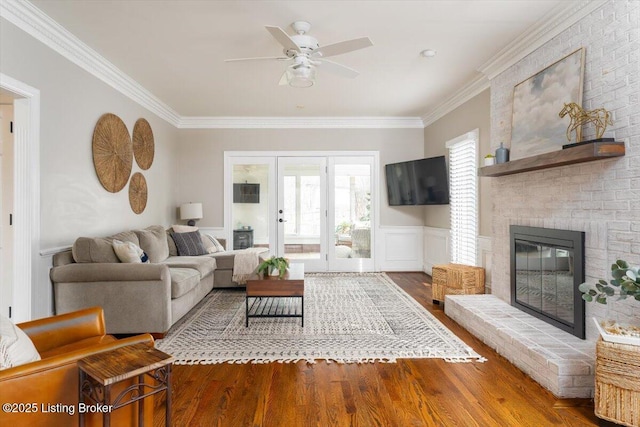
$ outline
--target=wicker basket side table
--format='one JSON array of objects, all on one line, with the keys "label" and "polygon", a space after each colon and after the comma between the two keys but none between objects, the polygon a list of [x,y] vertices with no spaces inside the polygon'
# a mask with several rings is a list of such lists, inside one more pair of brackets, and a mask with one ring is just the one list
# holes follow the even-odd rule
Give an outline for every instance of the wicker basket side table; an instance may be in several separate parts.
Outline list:
[{"label": "wicker basket side table", "polygon": [[627,426],[640,426],[640,346],[621,344],[604,341],[600,339],[596,344],[595,393],[595,415],[600,418]]},{"label": "wicker basket side table", "polygon": [[481,267],[470,266],[459,264],[448,264],[444,265],[435,265],[432,269],[432,298],[434,303],[444,302],[445,294],[454,295],[483,294],[485,291],[485,269]]}]

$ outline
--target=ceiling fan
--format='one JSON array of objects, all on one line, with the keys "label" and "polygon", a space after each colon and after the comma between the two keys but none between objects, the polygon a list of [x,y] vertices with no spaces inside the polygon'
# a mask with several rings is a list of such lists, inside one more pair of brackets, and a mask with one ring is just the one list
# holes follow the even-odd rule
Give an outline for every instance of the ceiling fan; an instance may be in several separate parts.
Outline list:
[{"label": "ceiling fan", "polygon": [[283,47],[284,57],[263,57],[249,58],[227,59],[226,62],[241,61],[261,61],[265,60],[292,61],[281,77],[279,84],[302,88],[312,86],[315,82],[317,68],[322,69],[340,76],[351,78],[356,78],[360,74],[355,70],[324,58],[334,56],[365,48],[374,45],[368,37],[364,37],[340,42],[320,47],[317,39],[307,34],[311,27],[310,23],[303,21],[297,21],[291,24],[296,34],[290,37],[282,28],[275,26],[264,26],[267,30]]}]

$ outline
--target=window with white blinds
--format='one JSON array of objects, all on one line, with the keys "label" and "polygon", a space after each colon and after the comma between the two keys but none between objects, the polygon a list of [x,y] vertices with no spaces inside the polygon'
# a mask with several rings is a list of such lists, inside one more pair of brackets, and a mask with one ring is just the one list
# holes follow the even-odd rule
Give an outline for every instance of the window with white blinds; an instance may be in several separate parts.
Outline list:
[{"label": "window with white blinds", "polygon": [[478,131],[476,130],[447,142],[446,146],[449,150],[450,207],[451,237],[451,262],[469,265],[477,265],[478,204],[477,152]]}]

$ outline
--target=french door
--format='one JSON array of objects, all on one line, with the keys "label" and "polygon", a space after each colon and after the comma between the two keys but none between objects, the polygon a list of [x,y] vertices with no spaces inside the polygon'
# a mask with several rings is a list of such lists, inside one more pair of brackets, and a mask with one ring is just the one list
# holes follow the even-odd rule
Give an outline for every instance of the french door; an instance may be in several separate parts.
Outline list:
[{"label": "french door", "polygon": [[326,157],[278,157],[277,162],[278,169],[277,178],[278,185],[277,190],[278,199],[277,220],[278,229],[277,236],[277,255],[288,258],[292,261],[304,263],[306,271],[324,271],[328,270],[327,242],[325,237],[327,233],[327,195],[326,184],[327,178]]},{"label": "french door", "polygon": [[[306,271],[373,271],[373,207],[376,201],[375,190],[376,163],[373,156],[283,155],[247,156],[239,154],[227,157],[225,178],[227,217],[233,229],[229,237],[234,249],[246,247],[247,239],[241,240],[233,237],[251,235],[251,246],[268,248],[272,255],[287,257],[293,262],[304,263]],[[258,195],[243,196],[243,192],[254,192]]]}]

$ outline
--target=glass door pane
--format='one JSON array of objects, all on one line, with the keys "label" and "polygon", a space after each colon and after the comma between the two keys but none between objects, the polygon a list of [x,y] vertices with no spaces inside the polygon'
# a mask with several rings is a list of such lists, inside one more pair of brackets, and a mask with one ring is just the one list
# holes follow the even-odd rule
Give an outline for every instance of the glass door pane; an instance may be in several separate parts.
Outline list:
[{"label": "glass door pane", "polygon": [[263,159],[239,158],[237,163],[232,164],[232,180],[231,213],[233,233],[227,247],[231,249],[242,249],[250,247],[260,247],[273,248],[274,244],[271,239],[275,239],[275,231],[273,209],[275,194],[275,189],[273,188],[274,160]]},{"label": "glass door pane", "polygon": [[326,190],[325,183],[326,177],[325,166],[326,162],[324,158],[306,157],[302,158],[282,157],[278,159],[279,180],[280,185],[278,198],[279,250],[280,255],[288,258],[293,262],[304,262],[307,271],[321,271],[326,270],[326,244],[324,239],[326,226]]},{"label": "glass door pane", "polygon": [[353,271],[365,271],[373,269],[372,252],[372,180],[373,158],[353,158],[345,157],[331,159],[329,171],[331,178],[330,195],[333,205],[330,211],[330,220],[334,232],[329,252],[330,270]]}]

